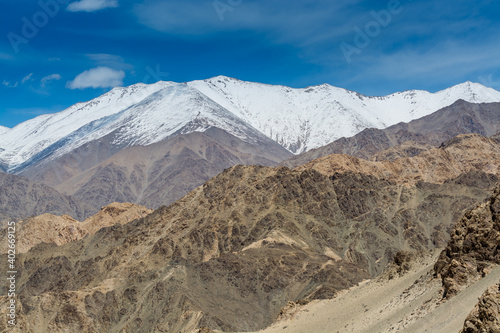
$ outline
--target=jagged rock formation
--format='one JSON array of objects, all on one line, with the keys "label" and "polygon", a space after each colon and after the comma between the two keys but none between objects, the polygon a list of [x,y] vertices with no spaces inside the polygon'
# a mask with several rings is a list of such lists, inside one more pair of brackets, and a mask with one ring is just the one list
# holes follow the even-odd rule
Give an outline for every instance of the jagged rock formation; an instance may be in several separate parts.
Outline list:
[{"label": "jagged rock formation", "polygon": [[445,143],[440,147],[421,152],[418,156],[400,158],[393,161],[368,161],[346,155],[332,155],[315,160],[297,168],[297,170],[313,169],[327,175],[331,175],[338,172],[350,171],[373,175],[379,178],[391,180],[400,183],[414,183],[420,181],[432,183],[442,183],[447,180],[472,172],[483,172],[494,175],[500,175],[500,142],[492,138],[487,138],[477,134],[460,135]]},{"label": "jagged rock formation", "polygon": [[500,186],[496,188],[493,196],[486,202],[474,209],[467,212],[461,220],[456,225],[451,235],[451,238],[445,250],[441,253],[440,257],[435,266],[435,273],[442,278],[444,289],[444,296],[449,297],[453,296],[473,281],[487,274],[492,264],[500,264]]},{"label": "jagged rock formation", "polygon": [[[315,159],[321,158],[333,154],[344,154],[365,159],[371,159],[376,155],[385,150],[389,151],[377,156],[377,159],[394,159],[400,157],[411,157],[419,154],[422,150],[431,146],[436,147],[460,134],[475,133],[486,137],[491,136],[500,130],[500,103],[480,104],[473,104],[460,100],[450,106],[446,107],[427,116],[412,121],[408,123],[400,123],[381,130],[373,128],[366,129],[352,137],[339,139],[325,146],[303,153],[281,163],[281,165],[289,167],[297,167]],[[391,148],[399,145],[404,145],[396,150]]]},{"label": "jagged rock formation", "polygon": [[[44,214],[21,221],[16,224],[16,249],[17,253],[24,253],[40,243],[45,243],[61,245],[81,239],[88,235],[92,235],[102,228],[111,226],[117,223],[123,224],[145,216],[153,211],[145,207],[129,203],[114,203],[101,208],[100,212],[82,222],[80,222],[67,215],[57,216],[50,214]],[[0,253],[7,253],[7,233],[3,232],[0,236]]]},{"label": "jagged rock formation", "polygon": [[478,303],[468,316],[464,324],[464,328],[459,333],[467,333],[484,332],[493,333],[500,332],[500,284],[496,284],[487,289],[478,301]]}]

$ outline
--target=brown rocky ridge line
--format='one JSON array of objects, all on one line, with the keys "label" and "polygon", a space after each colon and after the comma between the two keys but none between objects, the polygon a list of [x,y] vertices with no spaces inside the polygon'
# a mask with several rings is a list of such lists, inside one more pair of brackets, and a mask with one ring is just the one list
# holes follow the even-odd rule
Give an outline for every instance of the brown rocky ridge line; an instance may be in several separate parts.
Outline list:
[{"label": "brown rocky ridge line", "polygon": [[157,143],[146,146],[121,147],[113,144],[114,133],[103,138],[86,144],[57,159],[34,164],[21,173],[34,181],[50,185],[62,193],[69,195],[94,208],[93,215],[103,206],[113,202],[130,202],[154,208],[171,204],[225,169],[238,164],[271,166],[291,156],[289,152],[270,139],[265,142],[250,144],[220,129],[212,127],[204,132],[196,132],[176,135]]},{"label": "brown rocky ridge line", "polygon": [[442,252],[434,268],[435,272],[443,281],[444,292],[443,296],[448,298],[453,296],[474,281],[488,274],[491,265],[500,264],[500,186],[498,186],[490,199],[476,208],[469,211],[463,217],[455,226],[451,234],[451,238],[447,246]]},{"label": "brown rocky ridge line", "polygon": [[[88,235],[92,235],[102,228],[108,227],[117,223],[123,224],[145,216],[154,211],[145,207],[129,203],[114,203],[101,208],[100,212],[87,219],[82,222],[78,221],[67,215],[57,216],[50,214],[44,214],[23,220],[16,223],[16,253],[24,253],[33,247],[41,243],[48,243],[57,245],[61,245],[81,239]],[[7,233],[3,232],[0,236],[0,253],[7,253],[8,248]]]},{"label": "brown rocky ridge line", "polygon": [[331,155],[318,159],[296,168],[298,170],[314,169],[326,175],[349,171],[372,175],[381,179],[385,179],[399,183],[413,183],[421,181],[432,183],[442,183],[449,179],[458,177],[462,174],[479,171],[500,176],[500,142],[493,138],[489,138],[476,134],[462,134],[436,148],[424,151],[413,157],[404,157],[391,161],[387,160],[381,161],[369,161],[346,155]]}]

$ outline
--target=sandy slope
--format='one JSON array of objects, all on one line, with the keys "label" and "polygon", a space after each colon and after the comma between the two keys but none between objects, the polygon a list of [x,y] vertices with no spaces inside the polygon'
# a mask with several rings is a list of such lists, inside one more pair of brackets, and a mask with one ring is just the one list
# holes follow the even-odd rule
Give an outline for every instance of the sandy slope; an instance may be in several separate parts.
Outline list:
[{"label": "sandy slope", "polygon": [[333,300],[315,301],[304,306],[291,309],[280,321],[259,333],[272,333],[281,332],[292,333],[313,332],[317,333],[348,332],[364,332],[368,333],[379,332],[424,332],[441,333],[457,332],[461,329],[468,314],[474,307],[478,299],[487,287],[499,281],[500,277],[500,267],[496,267],[490,274],[447,302],[441,304],[441,282],[432,277],[431,271],[436,255],[429,255],[424,261],[410,272],[402,277],[389,280],[382,278],[366,282],[343,293]]}]

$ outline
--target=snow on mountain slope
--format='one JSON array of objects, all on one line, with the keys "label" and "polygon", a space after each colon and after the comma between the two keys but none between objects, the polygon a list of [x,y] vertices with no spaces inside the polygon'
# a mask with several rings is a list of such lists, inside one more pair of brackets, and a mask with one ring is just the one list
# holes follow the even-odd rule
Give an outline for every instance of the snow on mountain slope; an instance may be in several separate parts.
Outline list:
[{"label": "snow on mountain slope", "polygon": [[294,153],[299,153],[322,146],[341,137],[350,137],[367,127],[384,128],[402,121],[407,122],[427,115],[453,103],[460,99],[470,102],[500,102],[500,92],[476,83],[467,82],[436,93],[421,91],[407,91],[383,97],[369,97],[350,91],[325,84],[318,86],[300,89],[240,81],[222,76],[206,80],[187,83],[202,92],[216,102],[243,119],[286,148]]},{"label": "snow on mountain slope", "polygon": [[9,129],[10,131],[10,128],[2,126],[0,126],[0,135],[8,131]]},{"label": "snow on mountain slope", "polygon": [[343,136],[351,136],[368,127],[383,128],[402,121],[406,122],[427,115],[460,99],[470,102],[500,102],[500,92],[474,83],[467,82],[433,94],[425,91],[407,91],[383,97],[370,97],[325,84],[301,89],[247,82],[221,76],[210,79],[185,83],[161,82],[149,85],[139,84],[113,90],[87,103],[79,103],[59,113],[43,115],[20,124],[11,129],[0,128],[0,167],[15,171],[47,158],[59,156],[86,143],[113,133],[113,143],[124,146],[135,145],[146,145],[160,141],[174,134],[205,130],[211,126],[218,127],[248,142],[273,140],[293,153],[300,153],[329,143]]},{"label": "snow on mountain slope", "polygon": [[[211,127],[217,127],[247,142],[258,144],[272,142],[271,140],[196,90],[182,83],[161,83],[162,89],[158,90],[137,103],[116,112],[119,108],[114,108],[112,112],[106,110],[108,115],[89,122],[79,128],[42,149],[30,154],[30,158],[17,164],[11,162],[9,171],[16,171],[50,156],[50,158],[61,156],[87,143],[101,138],[109,134],[113,134],[113,144],[125,146],[140,145],[147,145],[158,142],[175,134],[184,134],[196,131],[203,131]],[[127,107],[130,102],[122,102],[118,103]],[[90,114],[94,114],[98,111],[91,110]],[[144,95],[143,91],[140,95]]]},{"label": "snow on mountain slope", "polygon": [[154,84],[148,85],[142,83],[126,87],[121,87],[115,88],[105,94],[86,103],[78,103],[59,113],[42,115],[22,123],[3,133],[0,130],[0,149],[6,149],[0,155],[0,162],[3,161],[11,165],[22,163],[32,157],[39,152],[88,123],[96,120],[119,112],[142,100],[147,96],[171,84],[164,82],[159,82]]}]

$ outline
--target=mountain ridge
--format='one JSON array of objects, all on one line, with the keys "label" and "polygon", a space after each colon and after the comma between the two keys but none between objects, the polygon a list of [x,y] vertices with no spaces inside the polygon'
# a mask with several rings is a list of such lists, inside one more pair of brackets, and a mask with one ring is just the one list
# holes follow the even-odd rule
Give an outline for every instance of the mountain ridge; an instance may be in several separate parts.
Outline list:
[{"label": "mountain ridge", "polygon": [[[141,331],[190,332],[202,327],[227,331],[245,331],[261,329],[270,324],[278,317],[288,302],[306,303],[312,300],[330,298],[364,280],[378,275],[399,250],[426,250],[446,246],[453,223],[468,209],[491,195],[490,189],[499,180],[496,176],[487,177],[484,172],[471,172],[437,185],[419,181],[415,184],[401,184],[367,174],[348,172],[327,175],[313,169],[293,170],[283,167],[239,166],[229,168],[169,206],[163,206],[141,219],[104,228],[92,235],[60,246],[39,244],[17,258],[22,276],[18,283],[19,294],[23,301],[18,309],[19,329],[23,331],[50,332],[79,331],[100,332]],[[463,144],[463,154],[473,155],[473,149]],[[8,297],[1,296],[0,304],[6,304]]]},{"label": "mountain ridge", "polygon": [[461,98],[474,102],[500,102],[500,92],[469,82],[434,93],[419,91],[409,91],[381,97],[370,97],[328,85],[322,85],[300,89],[247,82],[220,76],[211,79],[181,83],[159,81],[149,85],[140,83],[127,87],[116,88],[88,102],[78,103],[59,113],[42,115],[18,125],[11,129],[0,131],[0,164],[10,172],[19,172],[37,161],[66,152],[118,130],[114,144],[133,145],[147,145],[164,139],[178,131],[185,134],[189,132],[206,130],[209,126],[216,126],[250,142],[258,137],[268,137],[293,153],[298,153],[324,145],[343,135],[353,135],[365,128],[372,127],[382,128],[397,122],[418,118],[450,104]]},{"label": "mountain ridge", "polygon": [[[431,114],[407,123],[403,122],[396,124],[384,129],[368,128],[349,138],[343,137],[324,146],[293,157],[279,164],[293,168],[313,160],[333,154],[345,154],[369,160],[374,159],[395,159],[399,157],[412,156],[428,148],[436,147],[460,134],[476,133],[485,136],[493,136],[500,131],[500,103],[469,103],[462,100],[458,101]],[[389,152],[390,148],[407,143],[407,150]],[[386,151],[383,155],[379,155],[382,151]]]}]

